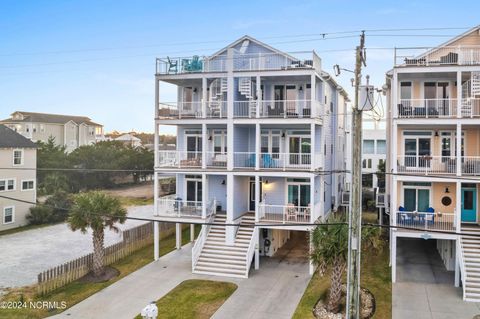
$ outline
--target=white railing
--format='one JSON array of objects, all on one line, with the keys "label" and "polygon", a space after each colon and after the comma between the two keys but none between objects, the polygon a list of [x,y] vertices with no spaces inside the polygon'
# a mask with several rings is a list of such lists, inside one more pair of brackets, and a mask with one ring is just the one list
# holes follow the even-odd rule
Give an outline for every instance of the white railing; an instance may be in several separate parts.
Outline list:
[{"label": "white railing", "polygon": [[212,152],[206,152],[206,163],[207,167],[212,168],[227,168],[227,155],[226,153]]},{"label": "white railing", "polygon": [[234,114],[233,116],[237,118],[255,118],[256,116],[256,106],[257,102],[253,100],[251,101],[234,101]]},{"label": "white railing", "polygon": [[312,69],[315,67],[321,68],[321,61],[319,57],[311,51],[306,52],[297,52],[294,54],[302,58],[290,57],[280,53],[243,53],[235,52],[233,60],[233,71],[245,71],[268,70],[282,70],[305,69]]},{"label": "white railing", "polygon": [[288,222],[309,223],[311,222],[311,214],[312,214],[310,205],[308,206],[297,206],[292,204],[286,205],[280,205],[260,204],[259,215],[260,213],[259,220],[264,221],[280,222],[284,224]]},{"label": "white railing", "polygon": [[157,216],[182,217],[202,217],[202,201],[188,201],[180,199],[162,198],[158,198],[158,209]]},{"label": "white railing", "polygon": [[256,153],[254,152],[234,152],[234,168],[250,168],[254,169],[256,165],[255,166],[256,160]]},{"label": "white railing", "polygon": [[465,300],[466,296],[466,283],[467,277],[465,263],[465,258],[463,252],[463,243],[462,236],[458,236],[457,242],[458,241],[456,248],[459,252],[459,259],[460,273],[462,285],[463,295],[463,300]]},{"label": "white railing", "polygon": [[251,238],[249,244],[246,257],[246,266],[245,273],[247,278],[251,267],[251,263],[255,253],[255,249],[257,244],[258,244],[258,231],[259,233],[258,227],[254,227]]},{"label": "white railing", "polygon": [[[280,169],[284,170],[289,169],[312,169],[311,153],[260,153],[260,168],[265,169]],[[320,154],[315,155],[319,158]],[[317,160],[315,163],[318,164]]]},{"label": "white railing", "polygon": [[[215,215],[215,210],[213,210],[213,211],[208,217],[206,220],[207,225],[202,225],[202,228],[192,248],[192,271],[193,271],[197,263],[204,245],[205,245],[206,240],[211,227],[211,223],[214,221]],[[215,200],[213,200],[213,204],[215,207]]]},{"label": "white railing", "polygon": [[433,156],[427,155],[424,156],[420,155],[402,155],[398,156],[397,163],[397,171],[400,173],[406,172],[424,174],[433,174],[437,173],[446,174],[456,174],[456,158],[454,157]]},{"label": "white railing", "polygon": [[222,100],[219,100],[215,101],[208,101],[206,107],[207,107],[206,112],[206,117],[209,118],[226,118],[228,114],[227,109],[227,101]]},{"label": "white railing", "polygon": [[[311,108],[312,106],[311,100],[262,100],[260,106],[260,117],[277,118],[309,118],[312,116],[312,112]],[[317,109],[317,111],[320,111],[321,105],[320,103],[313,103]],[[317,116],[321,113],[317,112]]]},{"label": "white railing", "polygon": [[187,151],[165,150],[159,150],[159,167],[176,167],[180,168],[187,167],[191,167],[200,168],[202,165],[202,151]]},{"label": "white railing", "polygon": [[194,118],[202,118],[202,103],[199,101],[195,102],[167,102],[159,103],[159,118],[164,119],[178,119],[185,118],[183,119]]},{"label": "white railing", "polygon": [[480,156],[466,156],[462,157],[462,174],[465,175],[480,175]]},{"label": "white railing", "polygon": [[480,98],[474,98],[468,97],[470,98],[464,98],[462,99],[461,110],[461,116],[465,118],[467,118],[480,117]]},{"label": "white railing", "polygon": [[432,213],[426,212],[419,212],[397,211],[396,220],[396,226],[410,228],[413,230],[426,230],[449,231],[455,231],[455,224],[456,222],[454,213],[444,213],[436,212]]},{"label": "white railing", "polygon": [[457,117],[457,99],[400,99],[398,105],[398,118],[452,118]]},{"label": "white railing", "polygon": [[418,66],[441,65],[476,65],[480,64],[480,46],[476,45],[472,45],[470,46],[448,46],[436,48],[421,47],[417,48],[396,48],[395,51],[394,58],[395,66]]}]

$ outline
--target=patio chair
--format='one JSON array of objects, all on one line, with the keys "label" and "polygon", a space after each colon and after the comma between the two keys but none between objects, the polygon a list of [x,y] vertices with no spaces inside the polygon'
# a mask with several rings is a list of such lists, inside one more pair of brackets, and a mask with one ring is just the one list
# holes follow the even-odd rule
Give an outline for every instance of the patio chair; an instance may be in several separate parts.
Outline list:
[{"label": "patio chair", "polygon": [[286,220],[288,221],[293,217],[295,221],[297,221],[298,213],[298,212],[294,204],[288,204],[285,212],[286,216]]},{"label": "patio chair", "polygon": [[424,215],[426,217],[424,217],[428,224],[432,225],[433,224],[434,224],[435,215],[435,211],[434,208],[430,207],[429,207]]},{"label": "patio chair", "polygon": [[274,163],[272,158],[270,154],[263,154],[262,157],[263,167],[266,168],[274,168]]},{"label": "patio chair", "polygon": [[413,219],[411,214],[408,213],[403,206],[399,206],[398,211],[400,212],[397,217],[397,222],[400,223],[411,223]]},{"label": "patio chair", "polygon": [[167,55],[168,72],[169,73],[178,73],[178,61],[172,61]]}]

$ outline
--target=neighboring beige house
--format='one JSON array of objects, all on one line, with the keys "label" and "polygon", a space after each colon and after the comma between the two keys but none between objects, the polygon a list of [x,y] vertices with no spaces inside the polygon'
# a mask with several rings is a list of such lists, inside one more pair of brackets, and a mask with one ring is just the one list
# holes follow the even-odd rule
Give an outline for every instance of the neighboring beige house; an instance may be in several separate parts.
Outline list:
[{"label": "neighboring beige house", "polygon": [[426,239],[434,240],[439,254],[442,259],[446,269],[455,273],[452,283],[456,286],[462,285],[464,300],[480,302],[480,226],[480,37],[480,25],[436,47],[427,49],[395,48],[395,67],[387,73],[387,98],[388,102],[387,125],[387,185],[386,208],[390,216],[390,222],[393,227],[390,235],[391,249],[392,281],[397,281],[397,255],[404,260],[405,243],[413,237],[419,243]]},{"label": "neighboring beige house", "polygon": [[139,147],[142,145],[141,140],[142,139],[135,137],[133,134],[127,133],[113,139],[114,141],[118,141],[124,143],[122,144],[128,145],[134,147]]},{"label": "neighboring beige house", "polygon": [[29,139],[35,142],[38,141],[46,142],[51,136],[54,137],[57,144],[66,146],[68,153],[80,146],[92,144],[103,137],[103,126],[92,121],[89,117],[38,113],[17,111],[12,113],[10,118],[0,121],[0,123],[5,125]]},{"label": "neighboring beige house", "polygon": [[1,218],[0,227],[0,231],[21,226],[27,224],[26,216],[29,212],[29,208],[36,202],[36,144],[5,126],[0,124],[0,167],[3,167],[0,171],[0,212]]}]

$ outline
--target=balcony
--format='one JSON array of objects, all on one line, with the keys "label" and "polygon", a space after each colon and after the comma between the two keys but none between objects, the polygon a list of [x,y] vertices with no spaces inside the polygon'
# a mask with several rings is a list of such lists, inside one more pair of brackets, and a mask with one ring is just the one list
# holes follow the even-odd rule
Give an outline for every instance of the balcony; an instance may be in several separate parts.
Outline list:
[{"label": "balcony", "polygon": [[401,231],[412,229],[413,230],[425,230],[448,231],[455,231],[456,218],[454,213],[444,213],[436,212],[432,213],[426,212],[419,212],[397,211],[395,218],[396,224],[395,226],[403,227],[406,229],[398,229]]},{"label": "balcony", "polygon": [[278,70],[298,70],[321,69],[321,58],[313,51],[295,52],[296,57],[278,53],[242,53],[238,51],[233,51],[233,58],[228,58],[227,55],[221,55],[210,57],[201,57],[196,55],[188,57],[178,57],[156,58],[156,74],[169,75],[208,72],[226,72],[229,68],[235,71],[255,71]]},{"label": "balcony", "polygon": [[259,221],[262,222],[287,223],[293,223],[306,224],[313,223],[311,209],[310,205],[306,206],[297,206],[293,204],[284,205],[280,205],[260,204],[259,211]]},{"label": "balcony", "polygon": [[[316,153],[313,162],[311,153],[260,153],[259,156],[260,159],[259,164],[259,168],[265,170],[308,170],[313,169],[313,170],[321,168],[321,153]],[[255,169],[257,157],[255,152],[234,152],[234,168],[246,168]]]},{"label": "balcony", "polygon": [[402,48],[396,48],[394,61],[396,67],[427,66],[456,65],[480,65],[480,46],[473,45],[469,46],[450,46],[434,48],[436,47]]},{"label": "balcony", "polygon": [[[421,175],[438,174],[456,174],[457,161],[455,157],[433,156],[427,155],[423,156],[417,155],[404,155],[398,156],[397,163],[397,171],[400,173],[412,173]],[[461,159],[461,171],[462,175],[474,175],[472,176],[480,175],[480,156],[463,156]]]},{"label": "balcony", "polygon": [[215,152],[206,152],[206,162],[207,168],[224,169],[228,168],[227,167],[227,154],[223,153]]},{"label": "balcony", "polygon": [[398,109],[398,118],[430,118],[434,119],[445,118],[472,118],[480,116],[480,98],[461,98],[461,105],[458,105],[458,99],[401,99],[397,105]]},{"label": "balcony", "polygon": [[188,119],[211,118],[227,118],[227,101],[210,101],[206,102],[206,108],[204,113],[202,110],[202,102],[198,101],[196,102],[181,102],[159,103],[159,119]]},{"label": "balcony", "polygon": [[174,168],[202,168],[202,151],[188,151],[166,150],[160,150],[159,153],[159,167]]},{"label": "balcony", "polygon": [[206,218],[211,215],[215,213],[216,206],[215,205],[215,200],[210,200],[206,205],[205,209],[205,213],[206,214],[202,215],[203,209],[203,205],[201,201],[188,201],[180,199],[176,195],[171,198],[158,198],[158,209],[154,216],[165,217],[190,218]]}]

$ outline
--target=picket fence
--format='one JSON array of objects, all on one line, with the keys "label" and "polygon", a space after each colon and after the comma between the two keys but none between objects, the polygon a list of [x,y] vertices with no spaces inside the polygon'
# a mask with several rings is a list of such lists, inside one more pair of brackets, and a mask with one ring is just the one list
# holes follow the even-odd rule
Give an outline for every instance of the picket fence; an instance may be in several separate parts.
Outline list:
[{"label": "picket fence", "polygon": [[[37,293],[43,295],[48,293],[80,278],[86,275],[92,270],[93,260],[93,253],[86,255],[49,269],[38,274]],[[153,221],[127,230],[122,231],[122,241],[112,245],[105,247],[104,264],[109,265],[119,260],[148,245],[153,243]],[[160,234],[164,234],[173,226],[166,223],[160,223]]]}]

